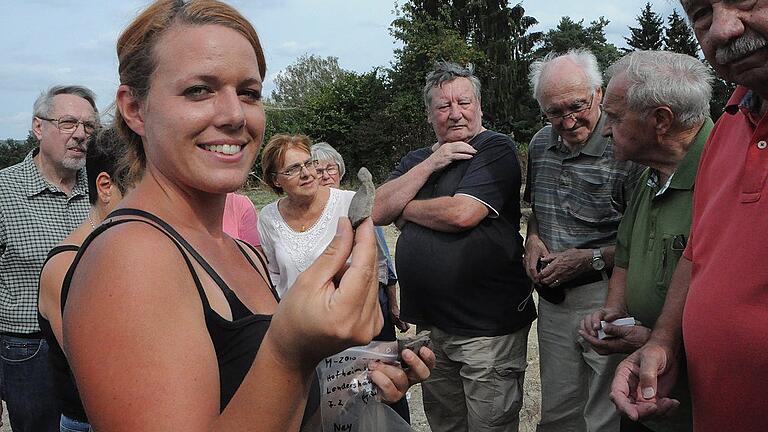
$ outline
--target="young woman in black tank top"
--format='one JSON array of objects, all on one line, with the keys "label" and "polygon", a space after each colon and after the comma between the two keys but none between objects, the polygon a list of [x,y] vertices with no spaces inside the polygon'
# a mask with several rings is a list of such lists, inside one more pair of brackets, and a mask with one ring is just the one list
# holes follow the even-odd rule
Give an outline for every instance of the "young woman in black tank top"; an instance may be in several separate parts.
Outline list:
[{"label": "young woman in black tank top", "polygon": [[[65,347],[89,419],[97,430],[242,431],[299,430],[312,383],[315,365],[323,358],[352,345],[366,344],[380,330],[382,319],[377,300],[376,249],[372,223],[366,220],[354,233],[348,220],[340,220],[338,234],[327,250],[296,282],[279,306],[253,255],[221,232],[225,194],[239,188],[248,175],[263,138],[265,122],[261,94],[265,65],[262,49],[252,26],[230,7],[212,0],[162,0],[153,4],[133,21],[118,40],[120,82],[117,97],[116,125],[125,136],[134,165],[145,173],[120,206],[145,211],[139,215],[116,216],[84,244],[71,275],[63,323]],[[272,316],[260,344],[248,351],[231,353],[214,340],[213,323],[224,332],[238,333],[242,321]],[[409,374],[390,366],[381,370],[389,379],[381,388],[385,393],[400,393],[429,374],[429,367],[413,353],[405,353]],[[244,371],[224,364],[242,364],[241,359],[252,354],[253,359]],[[231,379],[237,386],[227,404],[225,383]],[[339,280],[334,279],[351,253],[351,265]]]}]

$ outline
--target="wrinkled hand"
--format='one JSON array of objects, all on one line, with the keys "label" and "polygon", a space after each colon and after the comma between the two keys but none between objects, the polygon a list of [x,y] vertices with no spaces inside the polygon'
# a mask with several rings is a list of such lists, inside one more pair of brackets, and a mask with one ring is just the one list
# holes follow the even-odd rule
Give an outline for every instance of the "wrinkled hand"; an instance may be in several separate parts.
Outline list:
[{"label": "wrinkled hand", "polygon": [[396,327],[402,332],[406,332],[410,328],[410,324],[401,320],[400,317],[400,312],[399,307],[395,304],[390,304],[390,315],[393,322]]},{"label": "wrinkled hand", "polygon": [[602,328],[601,321],[611,321],[628,316],[626,312],[622,310],[614,308],[605,307],[588,314],[583,318],[578,331],[597,338],[598,330]]},{"label": "wrinkled hand", "polygon": [[536,235],[530,235],[526,241],[525,247],[524,264],[526,272],[534,283],[540,283],[537,267],[538,260],[549,254],[549,252],[546,246],[540,238]]},{"label": "wrinkled hand", "polygon": [[428,378],[431,370],[435,364],[435,355],[428,347],[422,347],[419,351],[419,355],[408,349],[402,351],[401,356],[408,366],[407,371],[399,366],[376,362],[370,364],[369,367],[371,381],[379,387],[381,391],[382,398],[385,402],[392,403],[396,402],[404,397],[408,389],[414,384],[422,382]]},{"label": "wrinkled hand", "polygon": [[442,169],[449,165],[456,160],[464,160],[471,159],[477,152],[477,150],[466,142],[457,141],[459,142],[448,142],[438,146],[436,143],[433,147],[433,153],[425,160],[430,163],[433,171],[437,171]]},{"label": "wrinkled hand", "polygon": [[619,326],[607,323],[603,328],[603,330],[607,336],[613,336],[601,340],[595,336],[587,333],[580,329],[579,332],[583,339],[589,343],[598,354],[607,355],[617,353],[632,353],[644,345],[649,340],[651,333],[651,329],[638,324],[631,326]]},{"label": "wrinkled hand", "polygon": [[541,284],[549,286],[556,286],[570,280],[587,271],[593,269],[587,265],[588,259],[591,254],[591,250],[572,248],[562,252],[546,254],[541,261],[548,264],[539,274],[539,280]]},{"label": "wrinkled hand", "polygon": [[675,383],[678,371],[677,360],[670,347],[652,341],[633,353],[618,365],[612,384],[610,397],[619,411],[634,421],[652,416],[665,416],[680,405],[679,401],[667,397]]},{"label": "wrinkled hand", "polygon": [[[383,318],[378,299],[378,285],[376,261],[377,250],[372,221],[368,218],[353,232],[348,217],[339,218],[336,235],[324,252],[306,271],[302,272],[281,301],[273,317],[268,334],[281,360],[298,368],[311,369],[324,358],[352,346],[366,345],[382,328]],[[351,263],[337,286],[333,281],[334,276],[344,266],[351,251]]]}]

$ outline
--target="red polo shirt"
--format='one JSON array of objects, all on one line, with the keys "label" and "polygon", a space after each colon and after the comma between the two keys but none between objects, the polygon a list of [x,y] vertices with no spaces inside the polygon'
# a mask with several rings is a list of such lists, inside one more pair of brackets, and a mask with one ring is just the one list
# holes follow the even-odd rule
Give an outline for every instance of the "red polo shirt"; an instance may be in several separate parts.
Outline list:
[{"label": "red polo shirt", "polygon": [[768,189],[765,184],[768,173],[768,116],[759,117],[757,96],[740,86],[731,97],[726,110],[713,129],[703,153],[696,183],[691,234],[685,256],[693,262],[692,278],[683,316],[683,333],[694,408],[694,427],[697,432],[748,431],[768,431],[768,284]]}]

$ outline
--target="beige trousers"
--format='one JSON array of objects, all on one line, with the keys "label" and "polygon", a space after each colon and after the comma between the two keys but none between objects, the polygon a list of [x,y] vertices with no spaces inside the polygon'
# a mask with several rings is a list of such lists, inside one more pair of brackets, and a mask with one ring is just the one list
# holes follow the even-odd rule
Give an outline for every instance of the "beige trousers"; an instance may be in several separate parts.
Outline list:
[{"label": "beige trousers", "polygon": [[602,356],[590,349],[585,349],[578,341],[578,327],[584,316],[603,306],[607,290],[607,281],[601,281],[566,290],[565,302],[555,305],[540,298],[539,305],[539,316],[537,324],[539,346],[542,395],[541,419],[536,432],[619,432],[619,415],[609,398],[610,388],[616,366],[625,357],[621,355]]},{"label": "beige trousers", "polygon": [[513,334],[493,337],[465,337],[448,334],[434,327],[418,328],[432,331],[432,348],[436,356],[436,364],[429,378],[422,385],[425,412],[432,432],[517,432],[519,422],[519,412],[522,406],[524,373],[527,366],[526,352],[529,325]]}]

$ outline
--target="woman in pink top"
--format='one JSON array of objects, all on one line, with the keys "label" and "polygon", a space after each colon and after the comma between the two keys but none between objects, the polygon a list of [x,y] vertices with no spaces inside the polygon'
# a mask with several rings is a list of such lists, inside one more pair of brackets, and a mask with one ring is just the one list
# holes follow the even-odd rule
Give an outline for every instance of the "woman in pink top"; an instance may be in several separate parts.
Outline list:
[{"label": "woman in pink top", "polygon": [[260,247],[261,243],[257,227],[258,213],[250,199],[246,196],[232,192],[227,194],[223,218],[223,231],[231,237],[245,241],[255,247]]}]

